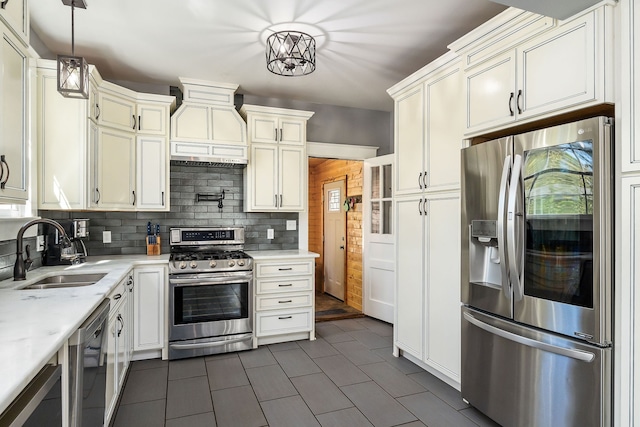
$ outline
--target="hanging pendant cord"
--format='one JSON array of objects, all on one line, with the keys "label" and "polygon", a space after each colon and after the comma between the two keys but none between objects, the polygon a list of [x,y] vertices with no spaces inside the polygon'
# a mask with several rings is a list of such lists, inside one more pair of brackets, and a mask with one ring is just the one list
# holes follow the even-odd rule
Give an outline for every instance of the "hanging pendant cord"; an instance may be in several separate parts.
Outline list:
[{"label": "hanging pendant cord", "polygon": [[72,1],[71,6],[71,24],[72,33],[71,37],[72,41],[72,56],[75,56],[74,41],[74,5]]}]

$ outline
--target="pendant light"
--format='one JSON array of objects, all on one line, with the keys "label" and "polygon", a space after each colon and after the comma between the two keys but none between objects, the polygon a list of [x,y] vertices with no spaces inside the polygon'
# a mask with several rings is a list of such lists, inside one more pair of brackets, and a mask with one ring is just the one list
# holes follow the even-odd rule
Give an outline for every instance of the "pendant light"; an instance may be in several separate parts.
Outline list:
[{"label": "pendant light", "polygon": [[83,57],[75,56],[74,35],[74,12],[75,6],[86,10],[86,4],[85,0],[62,0],[63,4],[71,7],[71,44],[72,48],[71,55],[57,55],[57,80],[58,92],[66,97],[73,98],[88,98],[89,75],[87,62]]},{"label": "pendant light", "polygon": [[316,64],[315,53],[316,47],[316,43],[314,38],[308,34],[297,31],[281,31],[271,34],[266,41],[266,53],[267,69],[272,73],[285,76],[299,76],[309,74],[315,70]]}]

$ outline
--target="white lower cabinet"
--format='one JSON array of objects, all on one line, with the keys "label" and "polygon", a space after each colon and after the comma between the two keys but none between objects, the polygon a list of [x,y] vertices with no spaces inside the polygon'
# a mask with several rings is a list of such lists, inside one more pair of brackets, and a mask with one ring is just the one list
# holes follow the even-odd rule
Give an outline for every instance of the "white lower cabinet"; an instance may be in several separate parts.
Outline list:
[{"label": "white lower cabinet", "polygon": [[133,349],[136,354],[136,360],[141,352],[144,357],[152,356],[157,357],[164,346],[165,316],[165,293],[167,273],[167,266],[153,266],[136,267],[134,271],[133,314],[134,318],[133,341]]},{"label": "white lower cabinet", "polygon": [[420,194],[410,197],[397,198],[395,206],[397,258],[396,263],[396,316],[394,326],[394,355],[401,353],[452,385],[458,386],[460,381],[460,279],[459,275],[460,245],[460,198],[459,191]]},{"label": "white lower cabinet", "polygon": [[112,291],[109,296],[111,303],[108,322],[107,345],[107,359],[106,400],[105,425],[109,425],[111,420],[115,413],[118,396],[122,388],[126,372],[129,365],[131,352],[131,317],[129,296],[130,292],[129,276],[127,275]]},{"label": "white lower cabinet", "polygon": [[315,340],[314,275],[314,258],[288,258],[261,260],[255,260],[254,270],[255,280],[255,301],[254,348],[258,345],[304,339]]}]

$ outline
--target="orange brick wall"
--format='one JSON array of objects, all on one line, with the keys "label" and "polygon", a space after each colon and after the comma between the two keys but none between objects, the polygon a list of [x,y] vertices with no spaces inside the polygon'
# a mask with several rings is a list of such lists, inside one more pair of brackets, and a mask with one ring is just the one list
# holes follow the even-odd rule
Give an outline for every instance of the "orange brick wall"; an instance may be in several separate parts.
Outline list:
[{"label": "orange brick wall", "polygon": [[[359,161],[323,159],[310,159],[309,166],[309,250],[321,254],[316,260],[316,291],[322,291],[324,266],[322,232],[323,228],[322,209],[322,189],[324,184],[346,178],[346,188],[347,197],[361,196],[363,183],[363,163]],[[357,204],[354,209],[347,212],[347,243],[346,247],[347,255],[345,272],[346,278],[346,304],[362,311],[362,204]]]}]

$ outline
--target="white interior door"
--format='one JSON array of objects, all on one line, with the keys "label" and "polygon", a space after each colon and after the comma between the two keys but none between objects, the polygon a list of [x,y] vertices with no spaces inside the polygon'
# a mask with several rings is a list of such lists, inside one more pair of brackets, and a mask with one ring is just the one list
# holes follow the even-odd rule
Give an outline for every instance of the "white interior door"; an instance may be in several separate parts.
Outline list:
[{"label": "white interior door", "polygon": [[395,263],[395,246],[392,225],[393,200],[392,183],[393,154],[364,160],[363,213],[363,236],[364,240],[363,251],[363,278],[364,282],[363,299],[363,311],[367,315],[393,324],[394,313]]},{"label": "white interior door", "polygon": [[330,183],[324,185],[323,209],[324,247],[324,291],[329,294],[343,301],[345,300],[345,289],[344,282],[345,275],[346,245],[346,212],[343,208],[343,202],[345,198],[345,180],[341,180]]}]

